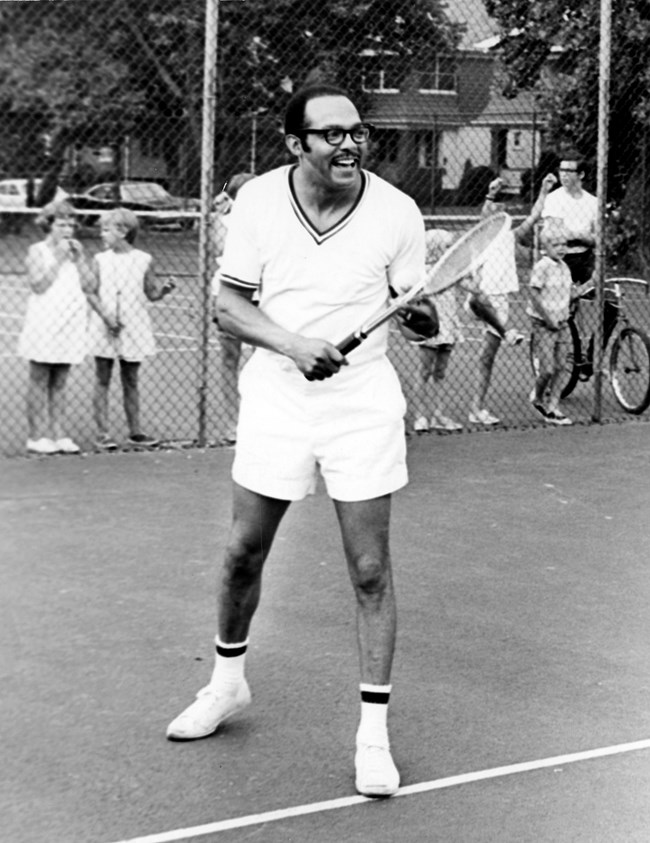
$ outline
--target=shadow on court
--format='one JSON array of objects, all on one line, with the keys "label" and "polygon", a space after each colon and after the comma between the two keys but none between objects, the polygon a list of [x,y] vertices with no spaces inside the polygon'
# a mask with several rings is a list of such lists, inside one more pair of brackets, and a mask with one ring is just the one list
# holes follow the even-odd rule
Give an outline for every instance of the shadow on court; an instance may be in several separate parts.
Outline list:
[{"label": "shadow on court", "polygon": [[[323,492],[290,508],[269,560],[262,604],[253,626],[248,668],[254,705],[212,738],[183,745],[164,739],[165,724],[189,703],[211,671],[215,569],[230,519],[229,450],[187,451],[5,460],[0,465],[1,560],[0,655],[2,746],[0,838],[13,843],[111,843],[142,838],[173,840],[336,843],[342,841],[481,843],[488,841],[648,843],[650,823],[650,748],[626,751],[484,778],[471,777],[439,790],[440,779],[650,739],[650,578],[648,574],[650,426],[630,424],[424,437],[409,440],[412,483],[394,499],[393,550],[401,622],[391,708],[392,742],[407,794],[391,801],[330,803],[354,795],[352,757],[358,710],[354,609],[332,507]],[[321,810],[224,829],[214,823],[322,802]]]}]

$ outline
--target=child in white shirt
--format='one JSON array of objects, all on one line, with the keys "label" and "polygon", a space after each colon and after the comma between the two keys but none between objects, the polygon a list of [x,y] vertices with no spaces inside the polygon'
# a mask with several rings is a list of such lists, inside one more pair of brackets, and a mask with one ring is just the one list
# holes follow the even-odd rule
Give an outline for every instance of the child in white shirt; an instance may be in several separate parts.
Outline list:
[{"label": "child in white shirt", "polygon": [[[571,338],[568,321],[574,289],[570,270],[563,259],[567,250],[567,236],[563,226],[555,224],[546,224],[540,235],[540,244],[544,253],[533,267],[530,283],[528,313],[531,319],[532,346],[539,361],[539,369],[531,402],[536,411],[548,422],[559,425],[570,425],[573,421],[562,413],[559,407],[561,388],[561,376],[565,366]],[[545,405],[545,397],[548,392],[548,400]]]}]

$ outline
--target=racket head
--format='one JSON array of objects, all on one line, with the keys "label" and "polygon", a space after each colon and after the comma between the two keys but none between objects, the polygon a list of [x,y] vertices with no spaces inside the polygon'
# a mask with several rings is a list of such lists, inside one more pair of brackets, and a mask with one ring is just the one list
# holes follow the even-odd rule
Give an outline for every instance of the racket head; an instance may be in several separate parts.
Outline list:
[{"label": "racket head", "polygon": [[511,226],[511,216],[504,212],[499,212],[484,219],[464,233],[438,260],[429,271],[421,290],[428,295],[444,291],[466,276],[476,271],[484,261],[493,242]]}]

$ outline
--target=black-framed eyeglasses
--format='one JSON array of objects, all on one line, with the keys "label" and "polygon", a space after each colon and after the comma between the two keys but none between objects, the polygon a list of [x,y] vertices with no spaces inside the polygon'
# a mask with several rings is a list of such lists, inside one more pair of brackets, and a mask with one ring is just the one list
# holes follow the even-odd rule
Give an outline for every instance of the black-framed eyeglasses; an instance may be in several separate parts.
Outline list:
[{"label": "black-framed eyeglasses", "polygon": [[577,168],[572,168],[560,167],[558,172],[572,173],[576,173],[578,172]]},{"label": "black-framed eyeglasses", "polygon": [[374,127],[368,123],[361,123],[349,129],[335,126],[324,129],[318,129],[304,128],[295,134],[315,134],[320,136],[330,145],[335,147],[339,146],[344,142],[346,135],[349,135],[353,142],[359,144],[367,142],[371,136]]}]

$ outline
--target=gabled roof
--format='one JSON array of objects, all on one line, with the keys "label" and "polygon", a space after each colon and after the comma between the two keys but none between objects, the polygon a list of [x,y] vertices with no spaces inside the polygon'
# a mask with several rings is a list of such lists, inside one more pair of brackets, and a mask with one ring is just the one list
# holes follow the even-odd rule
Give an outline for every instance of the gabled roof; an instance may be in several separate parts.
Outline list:
[{"label": "gabled roof", "polygon": [[452,22],[465,24],[466,30],[461,41],[460,48],[465,50],[475,49],[477,44],[498,33],[498,24],[488,15],[482,0],[449,0],[445,12],[447,16]]},{"label": "gabled roof", "polygon": [[456,95],[434,94],[428,94],[424,95],[412,90],[407,90],[395,95],[379,95],[373,98],[373,103],[369,115],[371,122],[379,128],[386,127],[402,129],[423,128],[431,128],[433,123],[438,122],[445,124],[457,125],[461,120],[458,107],[458,99]]},{"label": "gabled roof", "polygon": [[502,86],[499,79],[495,76],[491,86],[489,100],[485,108],[474,122],[484,122],[493,123],[497,121],[502,121],[513,125],[529,125],[534,120],[534,116],[537,111],[534,92],[527,90],[519,91],[516,97],[506,97],[502,92]]}]

